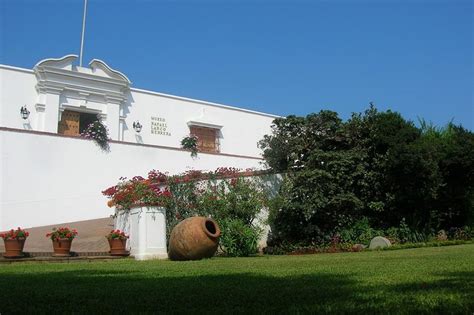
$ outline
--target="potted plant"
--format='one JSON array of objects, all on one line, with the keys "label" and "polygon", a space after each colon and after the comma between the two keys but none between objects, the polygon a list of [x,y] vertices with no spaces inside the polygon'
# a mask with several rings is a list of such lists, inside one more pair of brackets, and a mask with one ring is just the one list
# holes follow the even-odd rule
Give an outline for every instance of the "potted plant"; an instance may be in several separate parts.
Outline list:
[{"label": "potted plant", "polygon": [[193,158],[197,157],[198,149],[198,137],[194,135],[190,135],[185,137],[181,140],[181,145],[182,149],[187,150],[191,152],[191,157]]},{"label": "potted plant", "polygon": [[89,124],[86,128],[82,133],[81,136],[87,139],[91,139],[95,141],[98,146],[104,151],[107,152],[110,150],[108,134],[108,130],[106,126],[99,120],[98,120]]},{"label": "potted plant", "polygon": [[5,233],[0,234],[0,237],[3,238],[5,246],[5,252],[4,257],[9,258],[16,258],[24,256],[23,252],[24,244],[26,239],[29,235],[29,233],[19,227],[15,230],[12,229]]},{"label": "potted plant", "polygon": [[72,230],[67,227],[62,227],[58,228],[53,228],[52,232],[45,235],[52,239],[54,252],[53,256],[58,257],[65,257],[70,256],[70,252],[72,241],[78,234],[76,230],[72,228]]},{"label": "potted plant", "polygon": [[124,233],[123,231],[117,230],[112,230],[106,237],[108,240],[110,248],[110,254],[113,256],[127,256],[130,254],[129,253],[126,249],[126,243],[129,236]]}]

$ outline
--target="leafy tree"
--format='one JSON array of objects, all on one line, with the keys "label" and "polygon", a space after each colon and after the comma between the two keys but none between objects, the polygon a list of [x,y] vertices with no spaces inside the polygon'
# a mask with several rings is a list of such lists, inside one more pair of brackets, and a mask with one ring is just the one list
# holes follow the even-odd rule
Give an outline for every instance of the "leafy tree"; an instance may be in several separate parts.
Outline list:
[{"label": "leafy tree", "polygon": [[429,136],[437,138],[439,145],[440,157],[438,165],[443,181],[441,187],[438,192],[438,199],[437,216],[441,228],[447,229],[451,227],[460,227],[464,225],[474,226],[474,134],[460,126],[456,126],[451,123],[443,129],[438,129],[436,133]]},{"label": "leafy tree", "polygon": [[274,203],[270,218],[278,238],[298,242],[326,242],[336,231],[348,227],[358,220],[367,220],[375,229],[403,226],[411,231],[428,233],[443,228],[472,224],[474,217],[474,134],[461,127],[450,124],[444,128],[437,128],[422,121],[420,129],[397,113],[389,111],[380,112],[372,105],[363,113],[354,114],[347,122],[343,122],[334,111],[322,111],[303,117],[292,116],[275,119],[271,134],[258,143],[263,150],[267,164],[276,171],[287,173],[278,201]]}]

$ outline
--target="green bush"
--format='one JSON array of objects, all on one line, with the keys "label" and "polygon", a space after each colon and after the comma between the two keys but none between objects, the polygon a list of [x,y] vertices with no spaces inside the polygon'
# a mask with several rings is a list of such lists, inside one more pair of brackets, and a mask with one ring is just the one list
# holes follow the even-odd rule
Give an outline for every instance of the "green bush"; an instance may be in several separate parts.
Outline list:
[{"label": "green bush", "polygon": [[238,219],[226,219],[219,221],[222,233],[220,240],[220,248],[227,256],[238,257],[249,256],[257,253],[258,247],[258,241],[262,231],[261,229],[253,225],[249,225]]},{"label": "green bush", "polygon": [[467,226],[460,228],[451,228],[449,231],[448,235],[449,239],[456,240],[470,240],[474,238],[474,228],[471,228]]},{"label": "green bush", "polygon": [[[327,244],[335,233],[339,232],[344,240],[366,242],[375,230],[384,230],[393,239],[400,243],[425,241],[431,234],[442,229],[448,231],[449,227],[474,226],[474,133],[451,123],[441,129],[422,122],[420,127],[405,119],[399,113],[388,111],[380,112],[373,105],[363,113],[355,114],[344,123],[335,112],[325,110],[302,117],[292,116],[274,119],[271,133],[258,143],[269,167],[278,172],[287,174],[280,190],[280,196],[271,211],[269,221],[272,226],[275,244],[286,241],[295,244]],[[451,238],[466,238],[469,233],[453,231]],[[356,226],[364,217],[369,220],[370,225]],[[362,227],[366,232],[357,231]]]},{"label": "green bush", "polygon": [[256,225],[256,220],[259,213],[267,204],[267,192],[261,179],[257,177],[244,177],[235,169],[221,169],[215,172],[223,176],[201,176],[196,180],[189,180],[189,176],[184,175],[188,180],[182,181],[183,175],[170,183],[171,198],[166,206],[167,212],[171,214],[171,218],[167,219],[169,232],[178,223],[187,217],[199,215],[215,219],[221,228],[220,247],[227,256],[247,256],[253,254],[257,251],[257,243],[262,231]]},{"label": "green bush", "polygon": [[342,229],[339,233],[343,242],[355,244],[363,244],[368,245],[371,239],[379,235],[383,235],[383,232],[375,229],[371,227],[368,218],[364,217],[362,219],[358,220],[352,224],[347,228]]},{"label": "green bush", "polygon": [[398,227],[391,227],[385,230],[383,235],[389,239],[393,243],[398,243],[402,244],[409,243],[415,243],[426,242],[431,238],[435,238],[434,236],[426,233],[420,232],[410,228],[406,223],[403,217]]}]

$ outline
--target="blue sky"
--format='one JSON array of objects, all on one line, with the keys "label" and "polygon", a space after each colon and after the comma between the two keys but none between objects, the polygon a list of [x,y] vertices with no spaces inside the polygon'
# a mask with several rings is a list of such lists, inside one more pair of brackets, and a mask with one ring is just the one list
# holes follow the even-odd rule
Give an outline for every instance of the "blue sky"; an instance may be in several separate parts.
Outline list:
[{"label": "blue sky", "polygon": [[[323,109],[336,110],[345,120],[353,112],[363,111],[371,100],[381,109],[391,109],[416,122],[418,116],[441,126],[452,120],[474,130],[473,1],[453,0],[343,1],[272,1],[268,0],[220,1],[178,1],[89,0],[84,53],[84,64],[97,57],[130,77],[134,87],[226,104],[281,115],[303,115]],[[79,52],[83,0],[0,0],[0,63],[31,69],[39,60]]]}]

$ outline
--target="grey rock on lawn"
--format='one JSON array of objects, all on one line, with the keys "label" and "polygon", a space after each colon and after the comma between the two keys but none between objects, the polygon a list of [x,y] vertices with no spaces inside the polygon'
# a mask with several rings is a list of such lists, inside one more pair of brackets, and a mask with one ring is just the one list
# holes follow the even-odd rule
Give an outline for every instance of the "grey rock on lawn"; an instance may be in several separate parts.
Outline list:
[{"label": "grey rock on lawn", "polygon": [[369,246],[369,249],[373,249],[389,247],[391,246],[391,242],[388,239],[381,236],[377,236],[372,239]]}]

